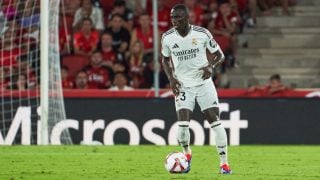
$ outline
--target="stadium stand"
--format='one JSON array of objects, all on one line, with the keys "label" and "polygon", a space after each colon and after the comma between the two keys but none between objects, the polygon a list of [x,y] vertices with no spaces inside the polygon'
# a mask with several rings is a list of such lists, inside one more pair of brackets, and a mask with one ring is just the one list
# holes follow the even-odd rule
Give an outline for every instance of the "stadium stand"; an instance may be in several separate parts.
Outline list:
[{"label": "stadium stand", "polygon": [[320,87],[319,79],[320,75],[320,25],[320,5],[319,1],[313,0],[307,0],[305,1],[297,1],[297,6],[289,8],[290,16],[284,15],[282,8],[278,7],[273,8],[271,16],[259,16],[257,19],[257,24],[256,28],[245,28],[244,33],[239,36],[239,43],[241,46],[238,51],[237,60],[240,64],[240,68],[235,68],[227,72],[232,87],[246,87],[250,86],[252,82],[257,82],[261,84],[265,84],[271,74],[281,74],[283,83],[288,86],[302,88],[311,88]]}]

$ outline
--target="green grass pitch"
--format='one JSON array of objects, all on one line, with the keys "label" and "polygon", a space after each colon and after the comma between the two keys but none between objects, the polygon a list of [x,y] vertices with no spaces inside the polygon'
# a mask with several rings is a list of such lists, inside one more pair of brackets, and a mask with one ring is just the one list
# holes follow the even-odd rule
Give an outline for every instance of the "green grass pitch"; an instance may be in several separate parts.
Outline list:
[{"label": "green grass pitch", "polygon": [[208,179],[260,179],[297,179],[301,180],[310,179],[320,179],[320,146],[280,146],[262,145],[264,146],[253,145],[247,146],[243,145],[236,147],[229,147],[229,162],[234,173],[231,175],[222,175],[218,174],[218,167],[219,163],[215,148],[211,146],[192,146],[193,156],[192,168],[189,174],[169,174],[164,167],[164,158],[169,152],[181,150],[179,146],[133,146],[118,145],[114,146],[0,146],[0,179],[78,179],[128,179],[132,180],[137,179],[199,179],[203,180]]}]

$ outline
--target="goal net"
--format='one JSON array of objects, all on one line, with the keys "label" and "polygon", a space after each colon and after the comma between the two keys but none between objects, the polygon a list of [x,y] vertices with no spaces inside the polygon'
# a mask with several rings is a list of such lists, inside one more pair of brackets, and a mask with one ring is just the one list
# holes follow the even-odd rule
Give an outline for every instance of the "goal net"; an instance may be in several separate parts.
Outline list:
[{"label": "goal net", "polygon": [[[0,47],[0,93],[1,97],[0,118],[0,145],[23,144],[71,144],[72,142],[69,132],[65,124],[66,118],[61,83],[58,30],[59,8],[59,0],[41,0],[41,3],[47,2],[47,16],[39,16],[44,13],[42,8],[44,4],[40,4],[40,0],[4,0],[0,2],[0,35],[1,40]],[[47,23],[39,23],[47,17]],[[46,33],[44,36],[40,33]]]}]

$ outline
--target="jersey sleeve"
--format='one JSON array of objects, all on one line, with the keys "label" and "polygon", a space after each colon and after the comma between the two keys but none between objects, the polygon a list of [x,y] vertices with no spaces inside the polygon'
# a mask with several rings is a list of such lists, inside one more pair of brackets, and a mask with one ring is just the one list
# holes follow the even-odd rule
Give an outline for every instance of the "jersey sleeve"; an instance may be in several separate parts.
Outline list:
[{"label": "jersey sleeve", "polygon": [[161,45],[162,45],[161,48],[161,52],[164,57],[170,57],[171,56],[171,52],[169,47],[167,43],[166,44],[166,40],[164,36],[162,36]]},{"label": "jersey sleeve", "polygon": [[221,49],[220,48],[220,47],[214,39],[210,32],[207,29],[206,31],[206,35],[207,33],[205,44],[206,42],[206,48],[211,52],[209,53],[213,53]]}]

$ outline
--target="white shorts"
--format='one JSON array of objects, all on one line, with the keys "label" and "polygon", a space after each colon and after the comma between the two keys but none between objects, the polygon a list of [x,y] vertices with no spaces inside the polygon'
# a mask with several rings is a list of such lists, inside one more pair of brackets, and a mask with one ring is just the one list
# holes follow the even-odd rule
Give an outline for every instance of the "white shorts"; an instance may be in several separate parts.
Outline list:
[{"label": "white shorts", "polygon": [[181,86],[179,95],[175,97],[175,103],[176,111],[180,110],[181,109],[188,109],[192,111],[194,110],[195,105],[196,101],[197,101],[202,111],[212,107],[218,107],[219,103],[217,94],[216,89],[213,83],[213,81],[209,80],[205,82],[207,83],[198,86],[190,87],[182,87]]}]

